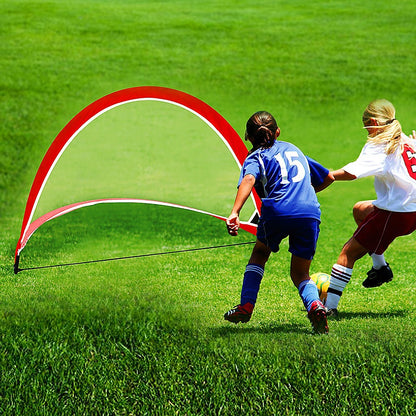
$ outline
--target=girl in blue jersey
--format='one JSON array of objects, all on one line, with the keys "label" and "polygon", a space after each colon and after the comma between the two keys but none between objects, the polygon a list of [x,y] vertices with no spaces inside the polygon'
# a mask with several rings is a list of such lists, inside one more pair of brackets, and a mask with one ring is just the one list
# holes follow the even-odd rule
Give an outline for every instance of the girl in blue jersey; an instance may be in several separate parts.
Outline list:
[{"label": "girl in blue jersey", "polygon": [[258,225],[257,239],[244,275],[240,304],[225,313],[224,318],[232,323],[249,322],[253,311],[264,272],[265,265],[272,251],[277,253],[281,240],[289,236],[289,250],[292,254],[290,272],[291,277],[308,312],[308,316],[316,333],[328,333],[328,328],[325,308],[320,300],[316,285],[310,278],[309,273],[310,265],[315,252],[320,222],[320,207],[314,190],[322,190],[333,181],[329,171],[311,159],[305,157],[297,147],[290,143],[276,140],[281,132],[273,116],[269,112],[262,111],[254,114],[248,121],[246,127],[246,138],[254,145],[242,167],[236,199],[231,213],[227,220],[227,230],[232,235],[237,235],[240,224],[239,213],[254,187],[262,200],[261,214]]}]

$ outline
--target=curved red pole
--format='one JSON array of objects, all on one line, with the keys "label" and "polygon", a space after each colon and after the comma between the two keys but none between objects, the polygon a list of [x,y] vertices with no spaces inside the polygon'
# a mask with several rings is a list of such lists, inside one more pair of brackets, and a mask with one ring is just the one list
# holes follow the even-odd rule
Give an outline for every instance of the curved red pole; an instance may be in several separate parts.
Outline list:
[{"label": "curved red pole", "polygon": [[[150,99],[164,101],[179,105],[195,113],[215,130],[226,143],[238,163],[242,165],[247,155],[247,150],[244,144],[234,129],[218,112],[204,102],[193,96],[183,92],[165,87],[144,86],[120,90],[105,96],[90,104],[74,117],[58,134],[47,151],[39,167],[30,190],[24,214],[20,236],[15,250],[15,272],[18,267],[18,257],[24,246],[22,242],[27,241],[26,236],[39,198],[46,182],[55,164],[70,142],[74,139],[78,132],[99,115],[115,106],[128,102],[145,99]],[[259,213],[261,203],[257,194],[253,192],[256,207]]]}]

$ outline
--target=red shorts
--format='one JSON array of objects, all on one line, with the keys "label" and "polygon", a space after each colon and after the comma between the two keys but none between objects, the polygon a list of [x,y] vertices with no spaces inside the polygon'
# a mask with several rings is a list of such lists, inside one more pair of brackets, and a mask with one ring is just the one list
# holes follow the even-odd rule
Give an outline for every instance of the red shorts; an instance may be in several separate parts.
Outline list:
[{"label": "red shorts", "polygon": [[354,233],[354,238],[371,253],[380,254],[384,253],[384,252],[396,237],[412,233],[416,228],[416,212],[393,212],[379,209],[375,206],[374,211],[367,216]]}]

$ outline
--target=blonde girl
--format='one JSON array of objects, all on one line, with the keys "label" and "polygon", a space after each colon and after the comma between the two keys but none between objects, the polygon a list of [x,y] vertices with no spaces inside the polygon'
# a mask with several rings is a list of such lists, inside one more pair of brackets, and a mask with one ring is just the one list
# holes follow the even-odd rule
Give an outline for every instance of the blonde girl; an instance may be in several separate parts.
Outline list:
[{"label": "blonde girl", "polygon": [[366,287],[375,287],[392,280],[393,274],[383,254],[395,238],[412,233],[416,228],[416,147],[415,132],[411,138],[404,134],[400,123],[396,118],[395,108],[392,103],[384,99],[379,99],[370,103],[364,111],[362,119],[365,128],[368,132],[367,140],[357,160],[348,164],[341,169],[331,172],[336,180],[351,180],[370,176],[374,176],[374,186],[377,197],[376,201],[360,201],[354,207],[353,214],[358,227],[352,236],[344,246],[336,263],[332,268],[330,285],[326,305],[329,315],[338,315],[337,306],[343,291],[351,277],[355,262],[369,252],[373,259],[373,267],[367,274],[367,279],[362,283]]}]

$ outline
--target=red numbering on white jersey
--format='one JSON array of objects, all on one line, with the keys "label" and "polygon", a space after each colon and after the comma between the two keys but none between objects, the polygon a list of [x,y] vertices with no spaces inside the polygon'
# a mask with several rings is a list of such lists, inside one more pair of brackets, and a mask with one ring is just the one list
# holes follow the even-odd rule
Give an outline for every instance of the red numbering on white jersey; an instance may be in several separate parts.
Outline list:
[{"label": "red numbering on white jersey", "polygon": [[416,180],[416,153],[412,147],[409,146],[411,145],[405,144],[404,146],[404,150],[402,154],[403,158],[409,174],[412,178]]}]

